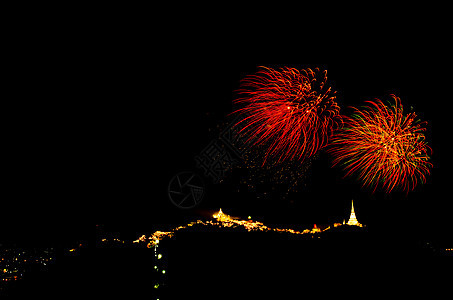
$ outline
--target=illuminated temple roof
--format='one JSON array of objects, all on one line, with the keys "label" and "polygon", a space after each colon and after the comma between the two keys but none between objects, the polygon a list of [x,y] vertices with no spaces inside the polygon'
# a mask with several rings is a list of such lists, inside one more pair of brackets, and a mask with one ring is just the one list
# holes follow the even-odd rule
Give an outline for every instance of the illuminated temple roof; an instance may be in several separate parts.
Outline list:
[{"label": "illuminated temple roof", "polygon": [[230,216],[223,213],[221,207],[218,213],[217,211],[217,213],[213,215],[214,218],[221,222],[230,221],[233,219]]}]

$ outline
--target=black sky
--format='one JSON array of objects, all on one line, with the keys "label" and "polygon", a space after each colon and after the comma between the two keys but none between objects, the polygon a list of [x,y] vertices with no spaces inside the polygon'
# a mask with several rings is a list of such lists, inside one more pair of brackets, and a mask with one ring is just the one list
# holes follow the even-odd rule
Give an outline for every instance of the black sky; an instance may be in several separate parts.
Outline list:
[{"label": "black sky", "polygon": [[306,188],[292,196],[295,203],[291,207],[287,201],[259,200],[248,194],[233,195],[229,186],[208,184],[206,197],[199,208],[207,210],[222,206],[234,213],[259,211],[264,219],[279,221],[287,219],[292,223],[326,223],[337,218],[347,218],[351,198],[355,201],[359,220],[370,224],[396,224],[411,227],[413,233],[429,236],[441,229],[444,233],[451,219],[447,209],[450,191],[451,165],[449,158],[449,133],[451,126],[451,69],[450,44],[430,34],[412,30],[381,33],[377,30],[365,35],[343,36],[333,28],[321,42],[305,39],[287,42],[264,36],[254,37],[238,33],[212,35],[206,32],[193,32],[188,29],[169,34],[92,30],[80,36],[76,27],[62,33],[57,30],[46,35],[37,35],[31,31],[13,50],[9,62],[4,97],[7,107],[4,111],[5,124],[4,189],[1,212],[1,233],[5,240],[17,241],[56,240],[86,237],[94,224],[106,224],[117,231],[144,232],[156,224],[181,222],[198,212],[182,211],[170,204],[166,192],[169,180],[177,173],[184,170],[201,171],[195,167],[194,157],[218,134],[218,127],[232,110],[231,101],[242,77],[256,71],[258,66],[307,68],[320,67],[328,70],[328,81],[337,92],[337,98],[343,112],[348,112],[348,106],[361,105],[363,101],[395,94],[401,98],[406,109],[412,106],[418,116],[429,123],[426,136],[433,150],[432,159],[434,168],[427,184],[419,187],[406,197],[397,193],[389,196],[378,193],[373,195],[362,189],[356,180],[342,178],[342,170],[331,168],[329,157],[324,154],[313,164]]}]

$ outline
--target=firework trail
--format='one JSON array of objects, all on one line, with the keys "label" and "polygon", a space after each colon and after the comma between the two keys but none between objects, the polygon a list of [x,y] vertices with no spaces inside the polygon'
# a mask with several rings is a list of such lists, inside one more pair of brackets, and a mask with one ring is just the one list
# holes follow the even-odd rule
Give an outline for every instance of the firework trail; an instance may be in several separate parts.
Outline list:
[{"label": "firework trail", "polygon": [[387,106],[380,100],[366,102],[370,105],[360,109],[354,108],[354,112],[351,117],[343,117],[344,127],[336,133],[332,139],[331,146],[328,151],[333,155],[333,165],[341,164],[345,170],[347,176],[354,173],[361,179],[363,186],[372,188],[373,192],[379,187],[383,188],[387,193],[395,189],[400,189],[407,192],[414,189],[419,182],[424,184],[432,166],[428,159],[431,151],[425,140],[424,134],[426,123],[419,120],[414,112],[404,115],[400,98],[392,95],[394,102]]},{"label": "firework trail", "polygon": [[320,149],[327,145],[328,141],[334,129],[341,121],[339,113],[340,109],[335,100],[335,93],[331,88],[326,86],[327,76],[327,71],[320,72],[317,68],[313,70],[309,69],[298,70],[294,68],[283,67],[277,70],[261,66],[256,74],[245,77],[241,82],[240,87],[237,92],[241,96],[233,101],[239,107],[234,113],[242,116],[237,125],[247,137],[247,142],[252,146],[258,146],[265,151],[263,166],[270,157],[274,163],[290,160],[297,160],[301,161],[312,156]]}]

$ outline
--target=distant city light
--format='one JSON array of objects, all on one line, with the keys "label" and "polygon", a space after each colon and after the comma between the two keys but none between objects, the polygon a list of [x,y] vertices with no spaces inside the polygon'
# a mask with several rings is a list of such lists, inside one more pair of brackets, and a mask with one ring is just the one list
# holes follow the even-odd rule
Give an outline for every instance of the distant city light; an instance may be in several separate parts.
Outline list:
[{"label": "distant city light", "polygon": [[47,270],[49,263],[52,259],[51,255],[55,255],[53,248],[48,248],[42,249],[36,248],[32,249],[12,248],[0,248],[0,292],[2,289],[1,284],[4,282],[21,280],[26,272],[28,273],[32,266],[41,265],[38,269]]}]

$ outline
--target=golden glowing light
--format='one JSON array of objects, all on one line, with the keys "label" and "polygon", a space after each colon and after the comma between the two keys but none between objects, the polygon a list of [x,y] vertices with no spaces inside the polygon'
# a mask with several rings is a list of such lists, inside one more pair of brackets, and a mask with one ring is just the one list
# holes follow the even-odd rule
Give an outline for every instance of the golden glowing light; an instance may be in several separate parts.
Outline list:
[{"label": "golden glowing light", "polygon": [[[177,231],[185,229],[189,227],[198,226],[209,226],[219,228],[242,228],[248,231],[275,232],[299,235],[311,234],[312,236],[323,232],[332,228],[329,226],[323,229],[314,224],[313,228],[309,229],[309,228],[299,231],[289,228],[275,228],[269,227],[258,221],[253,221],[249,215],[245,221],[237,217],[233,217],[224,213],[221,208],[220,210],[212,215],[214,220],[206,220],[208,221],[199,220],[191,222],[185,225],[178,226],[170,231],[156,231],[149,237],[143,235],[133,242],[134,243],[147,242],[147,247],[150,248],[157,247],[160,241],[165,238],[172,238]],[[347,223],[334,223],[332,227],[337,227],[345,225],[363,227],[363,225],[358,222],[354,211],[353,202],[352,204],[350,217]],[[163,254],[158,254],[156,259],[161,259]],[[157,265],[153,267],[157,270]]]},{"label": "golden glowing light", "polygon": [[363,227],[363,225],[358,222],[354,211],[353,201],[352,200],[352,205],[351,210],[350,217],[347,223],[347,225],[354,226]]},{"label": "golden glowing light", "polygon": [[[160,240],[167,238],[172,238],[177,231],[194,226],[210,226],[220,228],[242,228],[248,231],[275,232],[299,235],[310,234],[317,234],[329,229],[330,229],[330,226],[324,229],[318,228],[315,223],[314,228],[301,231],[288,228],[275,228],[269,227],[261,222],[252,220],[250,215],[247,220],[243,220],[237,217],[233,217],[224,213],[221,208],[220,210],[212,215],[215,220],[206,220],[208,221],[199,220],[191,222],[185,225],[179,226],[168,232],[158,231],[154,232],[149,238],[143,235],[133,242],[135,243],[144,242],[148,242],[147,247],[150,248],[157,246]],[[160,253],[156,258],[161,259],[162,255]],[[335,227],[339,226],[339,223],[336,223]]]}]

